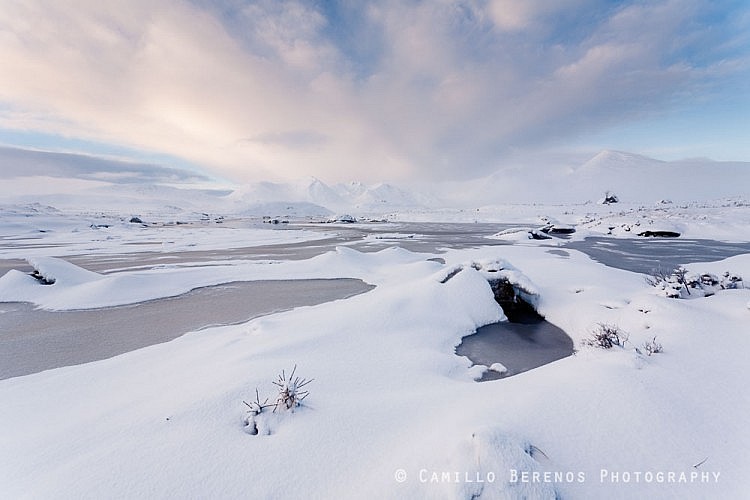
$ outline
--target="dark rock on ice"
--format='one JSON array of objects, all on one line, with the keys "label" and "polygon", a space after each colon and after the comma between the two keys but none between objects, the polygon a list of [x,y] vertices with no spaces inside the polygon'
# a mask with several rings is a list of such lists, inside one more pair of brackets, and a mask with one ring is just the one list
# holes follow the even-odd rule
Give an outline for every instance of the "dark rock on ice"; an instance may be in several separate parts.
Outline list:
[{"label": "dark rock on ice", "polygon": [[662,230],[650,231],[652,230],[648,230],[638,233],[638,236],[643,237],[679,237],[680,233],[672,231]]}]

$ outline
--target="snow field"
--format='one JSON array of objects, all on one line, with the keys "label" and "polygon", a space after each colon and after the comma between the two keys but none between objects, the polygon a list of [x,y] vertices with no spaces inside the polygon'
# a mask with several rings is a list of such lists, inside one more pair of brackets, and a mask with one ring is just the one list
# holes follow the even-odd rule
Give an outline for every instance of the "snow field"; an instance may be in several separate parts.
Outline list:
[{"label": "snow field", "polygon": [[[555,493],[574,498],[667,498],[736,497],[746,490],[748,434],[741,418],[750,408],[743,382],[748,379],[745,355],[750,345],[746,330],[750,290],[728,290],[700,300],[683,301],[654,296],[641,275],[606,267],[573,250],[565,260],[547,253],[543,247],[510,247],[448,251],[445,266],[425,260],[431,256],[394,249],[364,254],[344,247],[306,261],[261,266],[239,263],[231,267],[234,274],[274,277],[358,277],[378,287],[357,297],[259,318],[243,325],[214,328],[102,361],[0,381],[0,420],[7,431],[0,438],[1,482],[11,498],[135,497],[310,498],[337,497],[403,498],[508,498],[553,498]],[[483,276],[469,265],[445,283],[439,282],[453,265],[504,259],[526,275],[540,295],[539,311],[571,335],[578,347],[598,322],[615,323],[630,334],[629,345],[607,351],[582,347],[577,355],[498,382],[474,383],[467,360],[452,353],[462,336],[503,317]],[[243,400],[273,395],[272,379],[297,364],[297,374],[314,380],[304,406],[275,420],[269,436],[252,436],[242,432]],[[698,472],[719,473],[719,481],[679,483],[622,481],[625,472]],[[49,259],[47,269],[61,279],[54,285],[34,285],[38,291],[59,285],[81,305],[92,298],[75,290],[91,281],[65,285],[65,265]],[[155,270],[152,275],[168,282],[194,284],[204,274],[222,274],[212,269]],[[663,353],[642,357],[632,348],[656,335],[665,348]],[[740,256],[714,265],[750,276],[750,257]],[[124,300],[116,274],[98,293]],[[139,286],[160,294],[146,272],[119,273],[141,281]],[[543,482],[543,473],[573,473],[574,482]]]}]

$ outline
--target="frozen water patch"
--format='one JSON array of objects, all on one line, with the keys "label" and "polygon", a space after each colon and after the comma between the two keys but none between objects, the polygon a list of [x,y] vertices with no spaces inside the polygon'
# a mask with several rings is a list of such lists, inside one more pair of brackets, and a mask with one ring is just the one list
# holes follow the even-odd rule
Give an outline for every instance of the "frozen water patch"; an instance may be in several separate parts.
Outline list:
[{"label": "frozen water patch", "polygon": [[712,240],[690,239],[619,239],[600,237],[589,237],[580,241],[570,242],[566,247],[584,252],[595,260],[607,266],[639,273],[649,274],[656,270],[670,271],[680,265],[696,262],[711,262],[746,253],[750,253],[750,243],[744,242],[736,242],[732,243]]},{"label": "frozen water patch", "polygon": [[464,337],[455,354],[468,357],[474,365],[470,371],[475,380],[486,381],[518,374],[566,357],[573,353],[573,340],[559,328],[546,321],[536,310],[540,300],[540,290],[526,275],[503,259],[484,259],[446,269],[444,283],[468,267],[477,271],[488,281],[496,302],[503,308],[505,320],[483,326],[471,335]]},{"label": "frozen water patch", "polygon": [[535,314],[527,314],[520,318],[516,316],[516,322],[505,321],[483,326],[471,335],[464,337],[456,350],[456,355],[468,357],[474,364],[489,366],[489,370],[481,375],[480,381],[486,381],[513,376],[570,356],[574,351],[573,341],[564,331]]},{"label": "frozen water patch", "polygon": [[155,344],[169,341],[188,332],[215,326],[241,323],[256,317],[301,306],[309,306],[349,297],[371,290],[372,286],[356,279],[297,280],[242,282],[196,289],[181,296],[144,302],[136,305],[87,310],[57,312],[32,309],[32,305],[17,303],[0,303],[0,379],[35,373],[43,370],[100,360]]}]

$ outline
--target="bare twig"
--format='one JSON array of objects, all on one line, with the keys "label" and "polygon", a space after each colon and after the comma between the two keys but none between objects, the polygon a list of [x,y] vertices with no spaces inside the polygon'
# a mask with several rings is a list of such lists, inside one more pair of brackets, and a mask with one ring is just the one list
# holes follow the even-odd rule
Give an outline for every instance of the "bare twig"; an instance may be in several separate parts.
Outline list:
[{"label": "bare twig", "polygon": [[260,402],[258,389],[256,387],[256,399],[252,403],[248,403],[243,400],[243,403],[249,407],[251,411],[257,415],[261,413],[264,409],[273,406],[272,404],[268,404],[268,398],[265,399],[263,403]]},{"label": "bare twig", "polygon": [[693,468],[697,469],[707,461],[709,457],[707,457],[701,461],[693,466]]}]

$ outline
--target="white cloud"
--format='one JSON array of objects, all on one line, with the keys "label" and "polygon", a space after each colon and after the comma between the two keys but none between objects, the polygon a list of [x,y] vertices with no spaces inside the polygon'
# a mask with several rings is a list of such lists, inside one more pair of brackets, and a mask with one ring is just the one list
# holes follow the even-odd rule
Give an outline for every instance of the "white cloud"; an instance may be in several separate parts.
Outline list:
[{"label": "white cloud", "polygon": [[[0,58],[6,63],[0,79],[1,99],[26,113],[26,122],[47,132],[85,136],[102,141],[111,141],[186,157],[203,164],[238,172],[245,170],[270,176],[306,159],[290,151],[248,147],[237,141],[246,137],[298,129],[301,125],[337,135],[340,124],[330,115],[326,100],[332,98],[311,87],[283,63],[263,59],[243,49],[212,15],[182,2],[161,1],[157,2],[131,2],[116,9],[104,9],[99,2],[56,2],[52,13],[41,3],[25,2],[17,9],[2,9],[3,25],[12,25],[12,30],[3,34],[5,41],[0,47]],[[17,113],[4,114],[3,126],[13,126]],[[35,26],[19,26],[19,19],[39,19]],[[333,160],[335,151],[325,148],[324,160]],[[299,57],[287,52],[286,59]]]},{"label": "white cloud", "polygon": [[[213,2],[207,8],[181,0],[135,0],[115,5],[97,0],[7,1],[0,8],[0,127],[53,133],[175,155],[217,170],[233,179],[286,178],[312,174],[331,181],[357,177],[367,180],[478,175],[496,166],[499,158],[527,147],[538,147],[592,129],[648,113],[706,81],[708,74],[690,59],[695,47],[732,46],[733,34],[712,39],[694,25],[705,8],[699,1],[669,1],[602,9],[590,0],[508,2],[504,0],[442,0],[438,2],[373,1],[361,7],[358,23],[372,41],[367,60],[354,61],[346,39],[336,39],[342,28],[315,3],[302,1]],[[735,71],[748,71],[735,57],[720,54],[712,62]],[[349,33],[359,50],[369,42]],[[231,15],[222,14],[221,6],[232,7]]]},{"label": "white cloud", "polygon": [[579,8],[586,3],[591,3],[591,0],[558,0],[554,1],[544,0],[489,0],[487,7],[487,11],[495,26],[502,31],[515,32],[526,30],[536,25],[539,21],[546,20],[561,12]]}]

